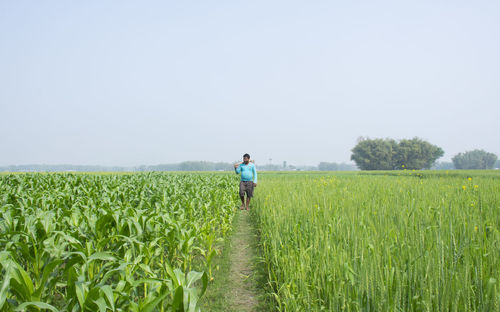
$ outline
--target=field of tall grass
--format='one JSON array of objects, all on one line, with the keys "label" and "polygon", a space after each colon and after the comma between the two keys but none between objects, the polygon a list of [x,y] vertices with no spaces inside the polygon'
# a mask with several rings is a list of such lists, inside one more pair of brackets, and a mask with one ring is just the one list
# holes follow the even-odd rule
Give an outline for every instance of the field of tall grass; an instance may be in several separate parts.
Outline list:
[{"label": "field of tall grass", "polygon": [[260,231],[260,242],[268,277],[268,291],[276,310],[285,311],[500,311],[500,173],[494,171],[482,172],[436,172],[402,171],[400,172],[352,173],[343,175],[316,173],[282,173],[262,174],[254,203],[254,218]]}]

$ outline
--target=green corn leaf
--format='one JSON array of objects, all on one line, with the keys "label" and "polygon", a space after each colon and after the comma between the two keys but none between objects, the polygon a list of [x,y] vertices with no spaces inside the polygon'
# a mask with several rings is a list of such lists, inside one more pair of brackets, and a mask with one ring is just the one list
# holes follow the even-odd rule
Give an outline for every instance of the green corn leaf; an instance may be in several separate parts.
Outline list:
[{"label": "green corn leaf", "polygon": [[27,300],[31,299],[32,294],[34,289],[33,284],[29,276],[25,270],[17,263],[11,260],[12,265],[11,266],[11,286],[13,286],[11,289],[21,297]]},{"label": "green corn leaf", "polygon": [[106,270],[106,273],[105,273],[100,281],[101,284],[104,284],[110,278],[115,275],[125,275],[125,270],[128,264],[126,263],[122,263],[117,267],[115,268],[110,270]]},{"label": "green corn leaf", "polygon": [[189,288],[192,287],[194,283],[202,278],[205,273],[205,272],[190,271],[187,275],[187,282],[185,286]]},{"label": "green corn leaf", "polygon": [[120,292],[125,291],[125,286],[126,288],[127,282],[124,280],[120,280],[117,284],[116,288],[115,286],[115,291]]},{"label": "green corn leaf", "polygon": [[201,279],[202,281],[202,287],[199,296],[202,297],[206,291],[208,286],[208,274],[205,272],[204,271]]},{"label": "green corn leaf", "polygon": [[108,285],[103,285],[105,286],[101,286],[100,289],[105,296],[110,306],[113,311],[115,310],[114,303],[114,297],[112,288]]},{"label": "green corn leaf", "polygon": [[41,309],[49,310],[55,312],[59,312],[59,310],[53,306],[49,304],[42,302],[38,302],[35,301],[31,302],[25,302],[18,306],[14,311],[24,311],[29,307],[35,307]]},{"label": "green corn leaf", "polygon": [[108,306],[104,298],[101,297],[96,300],[92,301],[98,306],[100,312],[106,312]]},{"label": "green corn leaf", "polygon": [[164,293],[150,302],[145,305],[141,310],[141,311],[146,312],[151,312],[170,294],[167,292]]},{"label": "green corn leaf", "polygon": [[7,296],[10,284],[10,280],[11,278],[9,270],[7,270],[3,278],[3,279],[0,290],[0,310],[1,310],[6,301]]},{"label": "green corn leaf", "polygon": [[184,303],[183,302],[184,295],[183,288],[182,286],[179,286],[175,291],[173,298],[172,306],[172,310],[174,311],[178,311],[179,309],[183,308]]},{"label": "green corn leaf", "polygon": [[83,282],[76,282],[75,285],[75,290],[78,301],[82,310],[85,308],[85,304],[87,292],[86,288]]},{"label": "green corn leaf", "polygon": [[105,252],[97,252],[88,257],[87,262],[88,263],[89,263],[96,260],[110,261],[114,261],[117,259],[109,253]]}]

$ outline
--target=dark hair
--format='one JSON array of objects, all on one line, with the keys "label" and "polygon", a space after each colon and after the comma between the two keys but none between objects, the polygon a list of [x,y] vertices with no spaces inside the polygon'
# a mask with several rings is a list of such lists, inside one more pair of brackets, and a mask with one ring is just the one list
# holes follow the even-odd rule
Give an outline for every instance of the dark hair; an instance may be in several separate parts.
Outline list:
[{"label": "dark hair", "polygon": [[247,153],[243,155],[243,158],[245,158],[245,157],[250,159],[250,155]]}]

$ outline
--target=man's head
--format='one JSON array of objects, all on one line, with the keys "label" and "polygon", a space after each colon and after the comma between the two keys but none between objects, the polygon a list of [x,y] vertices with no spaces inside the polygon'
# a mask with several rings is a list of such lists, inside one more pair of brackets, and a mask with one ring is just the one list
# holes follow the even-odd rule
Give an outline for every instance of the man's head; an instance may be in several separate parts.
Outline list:
[{"label": "man's head", "polygon": [[243,155],[243,162],[246,164],[248,164],[250,160],[250,155],[247,153]]}]

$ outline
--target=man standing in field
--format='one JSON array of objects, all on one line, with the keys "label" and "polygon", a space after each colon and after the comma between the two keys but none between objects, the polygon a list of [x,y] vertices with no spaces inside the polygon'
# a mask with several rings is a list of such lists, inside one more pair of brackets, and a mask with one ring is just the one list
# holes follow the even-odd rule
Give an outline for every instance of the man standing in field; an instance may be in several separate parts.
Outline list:
[{"label": "man standing in field", "polygon": [[[242,203],[240,210],[245,210],[243,209],[249,210],[249,204],[253,194],[254,187],[257,187],[257,174],[255,166],[253,163],[250,163],[250,154],[243,154],[243,162],[236,163],[234,166],[236,174],[241,174],[241,179],[239,189],[239,193]],[[245,203],[245,192],[247,196],[246,205]]]}]

